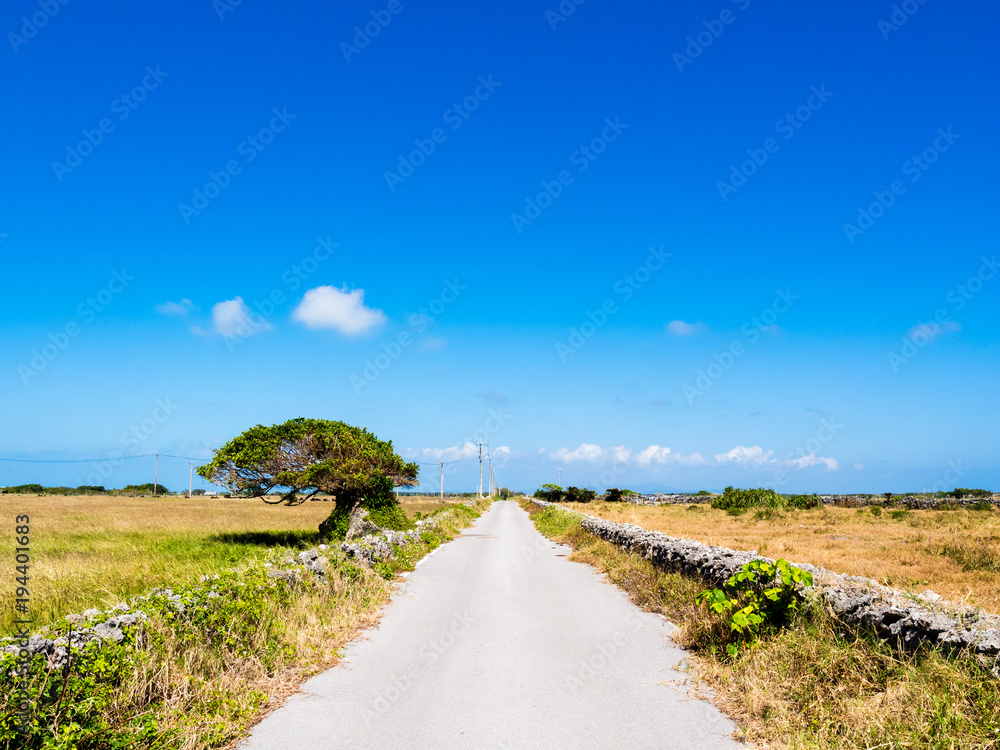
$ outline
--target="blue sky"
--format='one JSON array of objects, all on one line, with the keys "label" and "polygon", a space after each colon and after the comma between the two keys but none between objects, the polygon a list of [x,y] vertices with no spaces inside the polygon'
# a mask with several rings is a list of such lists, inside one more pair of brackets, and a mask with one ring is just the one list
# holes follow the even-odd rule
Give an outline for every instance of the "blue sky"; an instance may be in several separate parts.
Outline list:
[{"label": "blue sky", "polygon": [[[997,104],[996,6],[985,2],[846,3],[780,8],[752,0],[696,2],[677,7],[545,0],[478,7],[407,0],[269,6],[255,1],[101,4],[16,1],[4,10],[0,59],[7,105],[0,248],[6,282],[0,357],[0,457],[63,460],[157,452],[201,458],[248,426],[307,415],[364,425],[420,461],[452,460],[447,489],[472,490],[478,476],[470,442],[489,441],[502,483],[527,491],[562,474],[564,484],[676,490],[764,484],[788,492],[898,491],[1000,485],[998,360]],[[0,463],[0,483],[121,484],[152,480],[152,459],[101,464]],[[171,489],[187,483],[188,462],[165,458],[159,477]],[[425,488],[437,488],[438,468],[428,465]]]}]

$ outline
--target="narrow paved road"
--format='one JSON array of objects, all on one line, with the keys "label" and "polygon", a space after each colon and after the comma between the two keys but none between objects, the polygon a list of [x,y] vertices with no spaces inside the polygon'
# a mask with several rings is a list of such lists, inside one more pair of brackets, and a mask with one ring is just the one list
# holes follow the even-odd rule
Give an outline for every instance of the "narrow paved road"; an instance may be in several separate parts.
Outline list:
[{"label": "narrow paved road", "polygon": [[386,610],[379,626],[348,646],[343,663],[303,684],[304,690],[254,728],[245,750],[429,748],[484,750],[519,750],[523,748],[667,748],[707,750],[744,748],[732,739],[734,725],[708,702],[689,697],[676,667],[685,655],[669,638],[671,626],[658,616],[640,612],[618,588],[603,582],[591,567],[566,561],[567,547],[557,547],[537,533],[525,512],[513,502],[497,503],[468,530],[420,564]]}]

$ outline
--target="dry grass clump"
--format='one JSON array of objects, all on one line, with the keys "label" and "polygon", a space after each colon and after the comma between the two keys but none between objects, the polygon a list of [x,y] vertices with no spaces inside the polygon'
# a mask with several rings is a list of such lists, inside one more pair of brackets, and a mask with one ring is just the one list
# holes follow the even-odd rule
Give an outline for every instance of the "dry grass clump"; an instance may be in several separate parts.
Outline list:
[{"label": "dry grass clump", "polygon": [[1000,511],[881,510],[828,507],[818,509],[754,512],[732,515],[705,505],[653,507],[601,502],[566,506],[616,522],[632,523],[670,535],[735,549],[757,550],[759,554],[817,565],[839,573],[869,577],[888,586],[917,594],[929,589],[954,602],[977,606],[989,613],[1000,613]]}]

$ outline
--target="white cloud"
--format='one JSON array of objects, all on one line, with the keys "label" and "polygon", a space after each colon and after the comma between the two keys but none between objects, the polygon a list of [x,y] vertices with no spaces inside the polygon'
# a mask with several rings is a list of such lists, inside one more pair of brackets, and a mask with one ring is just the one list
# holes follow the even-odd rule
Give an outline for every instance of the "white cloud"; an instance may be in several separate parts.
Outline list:
[{"label": "white cloud", "polygon": [[772,457],[773,451],[765,451],[759,446],[746,447],[744,446],[738,446],[723,454],[715,454],[715,458],[718,463],[738,463],[745,466],[753,464],[759,466],[776,461]]},{"label": "white cloud", "polygon": [[955,321],[947,321],[941,324],[933,323],[921,323],[909,329],[906,335],[911,341],[915,341],[929,342],[943,335],[961,330],[961,325]]},{"label": "white cloud", "polygon": [[703,328],[702,323],[690,323],[680,320],[674,320],[666,325],[666,331],[670,334],[676,336],[690,336],[700,332]]},{"label": "white cloud", "polygon": [[681,464],[690,465],[701,465],[705,463],[704,457],[699,453],[696,452],[686,457],[680,454],[673,454],[675,461]]},{"label": "white cloud", "polygon": [[386,318],[381,310],[364,307],[364,289],[348,290],[346,286],[341,290],[331,286],[321,286],[308,290],[293,314],[293,318],[303,323],[310,329],[334,329],[346,335],[357,335],[365,333],[385,322]]},{"label": "white cloud", "polygon": [[[479,457],[479,447],[475,443],[467,441],[463,445],[444,448],[425,448],[418,451],[419,457],[439,461],[453,461],[466,458]],[[510,454],[510,446],[499,446],[491,448],[494,463],[500,461],[506,461]]]},{"label": "white cloud", "polygon": [[661,464],[666,462],[671,452],[669,447],[661,447],[657,445],[651,445],[638,454],[637,463],[641,466],[647,466],[654,462]]},{"label": "white cloud", "polygon": [[839,464],[836,458],[816,457],[815,453],[811,453],[807,456],[804,456],[797,459],[793,459],[785,462],[786,465],[799,469],[807,468],[820,465],[825,465],[828,471],[839,470]]},{"label": "white cloud", "polygon": [[661,464],[671,463],[685,465],[701,465],[705,463],[704,457],[698,453],[694,453],[688,456],[672,452],[669,447],[663,447],[656,445],[651,445],[638,454],[637,461],[638,465],[643,466],[648,466],[654,463]]},{"label": "white cloud", "polygon": [[479,455],[479,447],[474,443],[470,442],[466,442],[461,446],[454,446],[442,449],[438,448],[425,448],[420,451],[421,457],[428,458],[439,461],[450,461]]},{"label": "white cloud", "polygon": [[194,306],[191,300],[183,297],[179,302],[168,301],[153,307],[158,313],[166,315],[175,315],[182,316],[187,314]]},{"label": "white cloud", "polygon": [[592,463],[598,461],[604,456],[604,452],[602,448],[595,444],[588,444],[584,443],[574,450],[570,451],[566,448],[560,449],[554,453],[550,453],[550,458],[554,460],[560,460],[568,462],[576,462],[578,461]]},{"label": "white cloud", "polygon": [[619,462],[628,462],[632,454],[632,450],[623,445],[622,445],[611,448],[613,459]]},{"label": "white cloud", "polygon": [[212,314],[215,332],[225,336],[249,336],[258,332],[271,329],[271,325],[264,319],[250,310],[241,297],[237,296],[233,299],[217,303],[212,307]]}]

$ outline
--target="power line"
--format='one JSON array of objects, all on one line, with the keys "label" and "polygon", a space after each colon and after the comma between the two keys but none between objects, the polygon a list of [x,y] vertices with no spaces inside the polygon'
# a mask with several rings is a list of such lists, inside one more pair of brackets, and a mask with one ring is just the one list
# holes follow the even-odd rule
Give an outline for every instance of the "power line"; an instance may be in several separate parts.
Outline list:
[{"label": "power line", "polygon": [[51,463],[55,464],[72,463],[88,463],[104,461],[118,461],[159,456],[189,461],[208,461],[209,459],[202,457],[178,456],[169,454],[162,454],[149,453],[129,456],[108,456],[96,458],[80,459],[63,459],[59,460],[55,459],[46,460],[36,459],[26,459],[0,458],[0,462],[27,463]]},{"label": "power line", "polygon": [[475,458],[475,456],[467,456],[462,458],[450,461],[438,462],[428,462],[412,461],[408,459],[404,459],[411,463],[415,463],[419,465],[438,466],[441,462],[447,465],[469,460]]}]

